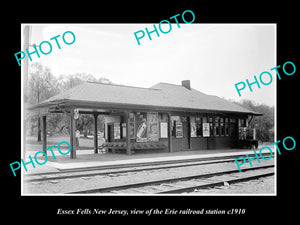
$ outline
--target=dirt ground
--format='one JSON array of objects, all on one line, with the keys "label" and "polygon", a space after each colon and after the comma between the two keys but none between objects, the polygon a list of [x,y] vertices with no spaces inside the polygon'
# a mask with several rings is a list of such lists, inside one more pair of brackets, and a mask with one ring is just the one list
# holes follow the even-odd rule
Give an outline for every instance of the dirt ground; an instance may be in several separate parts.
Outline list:
[{"label": "dirt ground", "polygon": [[[37,137],[35,136],[26,136],[26,147],[27,151],[42,151],[42,142],[37,142]],[[69,135],[65,135],[61,136],[53,135],[55,136],[47,136],[47,146],[56,145],[61,142],[64,141],[70,142],[70,138]],[[93,137],[88,136],[87,138],[81,137],[79,139],[79,145],[78,149],[93,149],[94,147],[94,141]],[[98,143],[100,140],[100,138],[98,138]]]},{"label": "dirt ground", "polygon": [[265,177],[254,180],[229,185],[212,188],[203,189],[192,192],[195,194],[199,193],[200,194],[207,194],[205,193],[214,194],[265,194],[274,194],[274,176],[268,176],[270,177]]}]

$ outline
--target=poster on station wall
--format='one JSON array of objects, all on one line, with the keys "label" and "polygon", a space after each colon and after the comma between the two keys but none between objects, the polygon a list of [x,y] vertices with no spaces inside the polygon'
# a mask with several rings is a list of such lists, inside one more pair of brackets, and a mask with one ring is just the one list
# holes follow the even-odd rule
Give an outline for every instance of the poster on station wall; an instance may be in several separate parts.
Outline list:
[{"label": "poster on station wall", "polygon": [[210,132],[209,123],[203,123],[203,137],[209,137],[210,136]]},{"label": "poster on station wall", "polygon": [[182,138],[183,136],[183,130],[182,123],[180,123],[176,122],[176,138]]},{"label": "poster on station wall", "polygon": [[114,139],[120,139],[120,123],[114,123]]},{"label": "poster on station wall", "polygon": [[122,138],[126,138],[126,123],[122,123]]},{"label": "poster on station wall", "polygon": [[168,123],[166,122],[161,122],[160,125],[160,138],[168,138]]},{"label": "poster on station wall", "polygon": [[147,127],[148,141],[159,141],[159,128],[158,113],[154,112],[148,112],[147,115]]},{"label": "poster on station wall", "polygon": [[147,142],[147,113],[142,112],[138,112],[136,116],[136,128],[137,126],[136,133],[136,141],[139,142]]},{"label": "poster on station wall", "polygon": [[193,137],[197,137],[197,133],[196,124],[195,122],[191,122],[190,125],[190,136]]}]

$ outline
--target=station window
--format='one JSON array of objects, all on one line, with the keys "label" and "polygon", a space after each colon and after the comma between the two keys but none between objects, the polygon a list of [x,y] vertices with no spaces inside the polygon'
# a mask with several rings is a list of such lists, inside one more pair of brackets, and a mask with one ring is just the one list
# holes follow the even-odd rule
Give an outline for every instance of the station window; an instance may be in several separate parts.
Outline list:
[{"label": "station window", "polygon": [[225,118],[225,136],[229,136],[229,118]]},{"label": "station window", "polygon": [[236,136],[237,128],[238,130],[237,125],[237,119],[235,118],[231,118],[229,119],[230,125],[229,129],[230,131],[229,135],[232,136]]},{"label": "station window", "polygon": [[210,136],[213,136],[214,132],[213,131],[213,118],[209,116],[208,119],[209,126],[210,130]]},{"label": "station window", "polygon": [[167,114],[163,113],[159,113],[159,122],[168,122],[168,118]]},{"label": "station window", "polygon": [[220,135],[220,123],[219,125],[220,118],[219,117],[215,117],[215,135],[218,136]]},{"label": "station window", "polygon": [[202,117],[196,117],[196,126],[197,136],[202,136],[202,131],[203,133],[202,126]]},{"label": "station window", "polygon": [[176,131],[175,126],[176,128],[176,121],[172,115],[171,117],[171,133],[173,137],[175,137],[175,133]]},{"label": "station window", "polygon": [[224,122],[224,118],[222,116],[220,119],[220,135],[223,136],[224,136],[225,132]]},{"label": "station window", "polygon": [[246,125],[246,120],[248,119],[244,118],[240,118],[239,121],[239,126],[242,127],[246,127],[247,123]]}]

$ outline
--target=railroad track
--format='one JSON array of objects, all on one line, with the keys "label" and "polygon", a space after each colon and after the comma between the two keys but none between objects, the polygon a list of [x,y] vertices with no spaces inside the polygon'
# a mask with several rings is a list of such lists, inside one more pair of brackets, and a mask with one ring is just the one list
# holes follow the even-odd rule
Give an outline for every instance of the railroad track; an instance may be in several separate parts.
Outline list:
[{"label": "railroad track", "polygon": [[228,184],[246,181],[274,175],[274,164],[268,165],[256,167],[246,168],[240,173],[237,169],[211,173],[185,176],[167,179],[161,179],[146,181],[138,182],[122,185],[113,186],[97,188],[86,190],[70,192],[65,194],[101,194],[105,193],[112,194],[170,194],[188,192],[192,192],[196,189],[200,189],[217,186],[224,185],[224,182],[227,182]]},{"label": "railroad track", "polygon": [[65,170],[67,171],[54,172],[34,174],[29,174],[25,175],[23,181],[27,183],[32,182],[38,182],[52,180],[56,180],[73,178],[88,177],[102,175],[115,174],[119,174],[131,172],[137,172],[150,170],[154,170],[174,168],[194,166],[203,165],[223,163],[230,162],[234,162],[236,158],[224,158],[220,159],[214,159],[205,161],[185,160],[168,161],[164,162],[146,163],[135,164],[125,165],[119,165],[114,168],[108,167],[103,167],[95,169],[96,168],[85,169]]}]

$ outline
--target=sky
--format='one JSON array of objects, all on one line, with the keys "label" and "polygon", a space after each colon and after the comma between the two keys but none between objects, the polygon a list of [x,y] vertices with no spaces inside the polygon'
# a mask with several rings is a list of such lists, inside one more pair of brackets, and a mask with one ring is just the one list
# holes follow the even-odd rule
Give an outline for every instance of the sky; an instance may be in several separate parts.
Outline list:
[{"label": "sky", "polygon": [[[39,62],[50,69],[54,76],[82,73],[91,74],[96,78],[105,77],[117,84],[141,87],[150,87],[158,83],[163,82],[180,85],[182,80],[190,80],[192,88],[204,93],[238,101],[246,99],[250,99],[259,104],[275,105],[276,97],[276,78],[275,71],[269,70],[276,66],[276,24],[186,24],[182,22],[179,29],[176,23],[172,23],[172,30],[166,34],[159,32],[159,38],[155,32],[151,34],[152,40],[148,38],[147,33],[138,46],[134,33],[140,30],[153,30],[153,24],[29,24],[25,24],[31,26],[30,43],[38,44],[44,41],[49,41],[52,45],[52,52],[48,55],[40,54],[40,58],[32,54],[32,62]],[[247,88],[241,91],[241,98],[236,91],[235,84],[244,80],[254,81],[254,74],[258,78],[262,71],[269,71],[273,76],[273,82],[268,86],[261,85],[260,90],[256,85],[252,85],[253,93]],[[72,45],[65,45],[61,38],[62,34],[67,31],[71,31],[75,34],[76,40]],[[50,41],[51,37],[61,35],[58,39],[61,49],[57,48],[54,40]],[[164,24],[161,29],[168,30],[168,25]],[[266,83],[269,78],[264,78]]]}]

